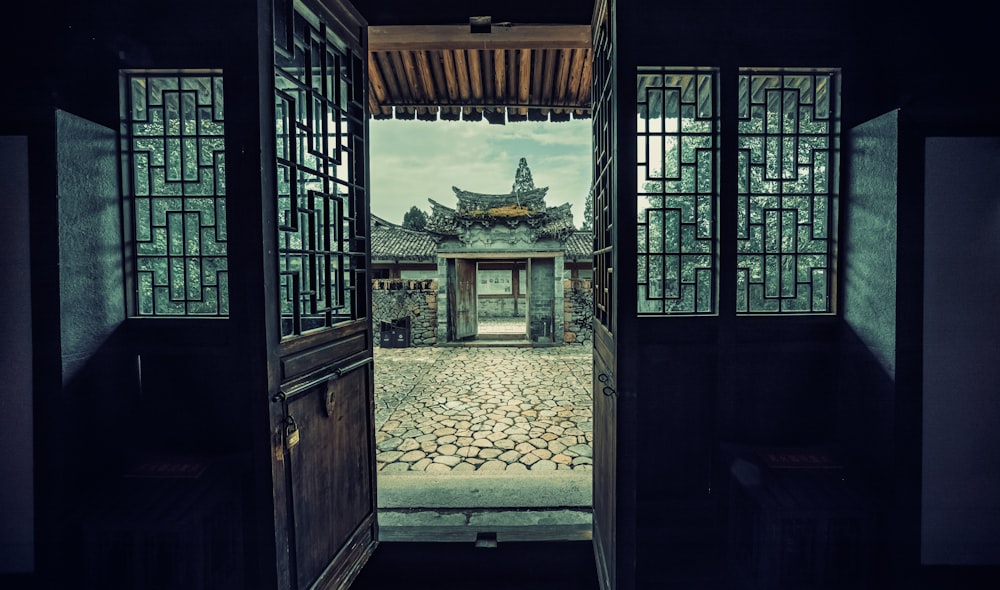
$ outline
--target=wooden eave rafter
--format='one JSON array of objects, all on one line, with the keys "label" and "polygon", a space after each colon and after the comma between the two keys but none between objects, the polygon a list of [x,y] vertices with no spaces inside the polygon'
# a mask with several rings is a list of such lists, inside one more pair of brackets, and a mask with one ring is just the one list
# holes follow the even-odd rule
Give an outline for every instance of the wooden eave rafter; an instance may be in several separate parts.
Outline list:
[{"label": "wooden eave rafter", "polygon": [[489,122],[559,120],[590,117],[591,49],[591,28],[586,25],[530,25],[496,24],[486,33],[473,33],[468,25],[374,26],[368,28],[369,47],[370,107],[373,118],[473,120],[486,118]]},{"label": "wooden eave rafter", "polygon": [[477,49],[481,50],[510,49],[591,48],[591,27],[587,25],[494,24],[489,33],[471,33],[469,25],[424,25],[368,26],[369,51],[400,51]]}]

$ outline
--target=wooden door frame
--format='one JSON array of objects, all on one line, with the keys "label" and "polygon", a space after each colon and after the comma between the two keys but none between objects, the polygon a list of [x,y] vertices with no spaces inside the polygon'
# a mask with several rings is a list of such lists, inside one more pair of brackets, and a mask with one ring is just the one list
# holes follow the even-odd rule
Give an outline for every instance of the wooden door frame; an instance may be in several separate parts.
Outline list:
[{"label": "wooden door frame", "polygon": [[[636,256],[636,235],[635,212],[632,207],[619,206],[619,190],[635,185],[635,114],[632,108],[620,109],[620,105],[634,105],[635,83],[618,48],[617,0],[598,0],[595,4],[592,25],[594,40],[594,142],[595,182],[603,177],[608,211],[598,211],[595,197],[595,233],[605,221],[610,225],[609,234],[602,239],[610,251],[595,253],[594,288],[608,288],[607,315],[603,323],[595,312],[594,327],[595,472],[594,551],[602,590],[633,590],[636,583],[637,541],[636,536],[637,496],[637,398],[638,354],[620,355],[618,350],[637,351],[635,283],[636,267],[628,262]],[[597,479],[599,475],[597,433],[600,404],[608,403],[610,447],[607,451],[612,464],[604,467],[614,470],[609,476],[614,496],[609,499],[608,531],[602,531]],[[607,79],[599,79],[598,62],[604,58]],[[602,284],[597,275],[604,267],[599,262],[606,262],[607,276]],[[608,55],[602,57],[600,42],[606,43]],[[596,103],[606,97],[608,103],[602,106]],[[602,109],[610,113],[605,117],[598,117]],[[595,291],[595,307],[600,293]],[[607,145],[597,145],[602,138]],[[602,148],[610,153],[601,155]]]}]

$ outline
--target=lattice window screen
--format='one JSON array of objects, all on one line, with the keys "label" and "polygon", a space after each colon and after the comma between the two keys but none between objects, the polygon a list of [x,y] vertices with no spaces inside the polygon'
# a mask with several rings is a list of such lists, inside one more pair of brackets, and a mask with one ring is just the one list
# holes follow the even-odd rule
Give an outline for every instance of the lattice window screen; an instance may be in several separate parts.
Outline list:
[{"label": "lattice window screen", "polygon": [[133,271],[131,316],[225,316],[229,314],[223,80],[221,74],[144,72],[126,71],[121,74],[122,88],[121,146],[125,208],[129,230]]},{"label": "lattice window screen", "polygon": [[610,331],[614,332],[613,319],[613,250],[614,188],[616,184],[614,160],[615,146],[614,122],[615,117],[614,104],[613,48],[606,21],[595,31],[594,46],[594,72],[592,81],[593,113],[593,143],[595,167],[593,204],[594,252],[594,317]]},{"label": "lattice window screen", "polygon": [[716,269],[717,227],[716,218],[719,123],[716,87],[717,72],[712,69],[641,68],[637,78],[637,267],[638,314],[643,315],[686,314],[712,314],[716,312]]},{"label": "lattice window screen", "polygon": [[835,71],[744,70],[739,74],[739,128],[737,234],[737,313],[827,313],[833,311],[833,282],[839,146],[839,73]]},{"label": "lattice window screen", "polygon": [[364,290],[366,209],[364,110],[364,62],[356,52],[342,46],[322,23],[316,24],[298,12],[298,7],[290,14],[276,13],[275,34],[275,83],[277,192],[280,310],[283,337],[298,335],[366,316]]}]

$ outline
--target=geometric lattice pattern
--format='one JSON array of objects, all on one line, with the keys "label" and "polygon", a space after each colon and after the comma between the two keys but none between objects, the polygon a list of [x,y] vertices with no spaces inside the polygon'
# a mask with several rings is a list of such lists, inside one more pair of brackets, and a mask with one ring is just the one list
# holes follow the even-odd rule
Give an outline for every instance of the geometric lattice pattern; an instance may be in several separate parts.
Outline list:
[{"label": "geometric lattice pattern", "polygon": [[738,135],[737,286],[736,312],[740,314],[779,313],[828,313],[833,311],[833,285],[839,145],[839,71],[752,70],[740,70],[739,82]]},{"label": "geometric lattice pattern", "polygon": [[637,270],[638,314],[643,315],[688,314],[712,314],[716,312],[716,273],[715,266],[717,242],[716,205],[718,195],[719,119],[716,98],[717,72],[711,69],[683,70],[664,68],[641,68],[637,76]]},{"label": "geometric lattice pattern", "polygon": [[593,278],[594,318],[611,332],[615,332],[613,309],[613,230],[616,180],[615,153],[616,148],[615,119],[617,115],[613,107],[613,49],[607,21],[603,20],[594,32],[592,93],[593,99],[592,124],[594,160],[594,185],[592,226],[594,230]]},{"label": "geometric lattice pattern", "polygon": [[295,11],[276,10],[275,31],[276,196],[281,328],[283,338],[322,329],[366,315],[356,290],[365,283],[359,276],[365,272],[365,242],[366,224],[364,102],[365,75],[362,57],[340,46],[322,23],[315,25],[300,14],[297,6]]},{"label": "geometric lattice pattern", "polygon": [[134,273],[131,279],[134,300],[130,314],[137,316],[226,316],[229,312],[225,184],[224,115],[223,83],[221,74],[192,73],[122,72],[121,147],[124,195]]}]

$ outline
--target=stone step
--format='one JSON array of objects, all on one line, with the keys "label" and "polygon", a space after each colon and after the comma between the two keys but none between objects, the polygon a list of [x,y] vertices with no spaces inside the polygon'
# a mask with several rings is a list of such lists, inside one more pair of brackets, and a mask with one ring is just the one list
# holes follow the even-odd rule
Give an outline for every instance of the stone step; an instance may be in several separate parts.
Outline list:
[{"label": "stone step", "polygon": [[592,504],[592,471],[565,470],[541,472],[524,471],[518,472],[490,472],[438,473],[411,471],[387,474],[380,472],[377,477],[378,509],[492,509],[561,508],[589,510]]},{"label": "stone step", "polygon": [[592,539],[592,512],[588,509],[460,510],[390,510],[378,511],[379,542],[462,542],[473,543],[481,547],[493,547],[502,542],[549,541],[584,541]]}]

